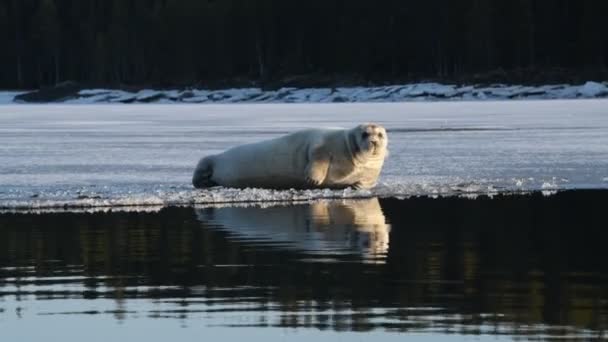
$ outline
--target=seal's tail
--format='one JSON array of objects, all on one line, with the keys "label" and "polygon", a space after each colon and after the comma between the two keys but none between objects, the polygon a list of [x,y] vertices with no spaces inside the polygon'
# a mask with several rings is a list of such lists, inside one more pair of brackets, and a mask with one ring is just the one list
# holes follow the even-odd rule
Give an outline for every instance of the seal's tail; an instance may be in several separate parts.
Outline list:
[{"label": "seal's tail", "polygon": [[203,188],[210,187],[218,185],[218,184],[212,181],[211,178],[213,174],[213,165],[212,161],[210,157],[205,157],[199,161],[193,174],[192,183],[195,188]]}]

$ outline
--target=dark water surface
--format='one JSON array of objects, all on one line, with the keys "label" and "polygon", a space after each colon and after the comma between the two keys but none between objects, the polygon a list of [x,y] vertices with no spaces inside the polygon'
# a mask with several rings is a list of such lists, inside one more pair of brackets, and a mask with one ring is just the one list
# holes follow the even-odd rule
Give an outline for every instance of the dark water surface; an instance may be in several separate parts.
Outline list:
[{"label": "dark water surface", "polygon": [[569,191],[546,197],[540,194],[482,197],[477,199],[449,198],[376,199],[353,201],[330,201],[287,206],[206,208],[168,208],[155,212],[56,213],[48,214],[0,214],[0,341],[30,341],[43,338],[60,341],[114,341],[131,339],[145,341],[223,339],[274,340],[401,340],[405,337],[433,341],[457,340],[600,339],[608,337],[608,191]]}]

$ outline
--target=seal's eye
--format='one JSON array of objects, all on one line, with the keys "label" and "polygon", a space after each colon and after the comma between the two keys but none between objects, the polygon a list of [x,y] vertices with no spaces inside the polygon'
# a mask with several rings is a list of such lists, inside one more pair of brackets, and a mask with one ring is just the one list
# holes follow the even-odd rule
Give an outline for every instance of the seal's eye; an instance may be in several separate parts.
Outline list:
[{"label": "seal's eye", "polygon": [[365,139],[367,139],[369,137],[369,133],[367,132],[363,132],[362,134],[362,138]]},{"label": "seal's eye", "polygon": [[378,136],[381,140],[384,136],[382,133],[378,133]]}]

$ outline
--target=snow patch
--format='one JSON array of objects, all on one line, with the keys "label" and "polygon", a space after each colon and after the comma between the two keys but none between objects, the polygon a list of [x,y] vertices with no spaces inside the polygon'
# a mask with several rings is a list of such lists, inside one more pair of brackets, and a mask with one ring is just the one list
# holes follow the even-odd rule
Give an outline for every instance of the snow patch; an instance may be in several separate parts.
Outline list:
[{"label": "snow patch", "polygon": [[551,190],[558,189],[559,187],[554,178],[553,180],[549,181],[544,181],[541,186],[541,189],[546,190]]},{"label": "snow patch", "polygon": [[[559,84],[538,86],[508,85],[498,84],[489,86],[475,85],[460,85],[433,83],[422,83],[373,87],[306,88],[290,88],[286,87],[276,90],[264,90],[260,88],[233,88],[216,90],[200,89],[164,90],[143,89],[136,92],[107,89],[88,89],[79,91],[76,97],[66,100],[67,103],[227,103],[320,103],[343,102],[402,102],[425,101],[475,101],[525,99],[563,99],[608,97],[608,84],[589,81],[582,85]],[[17,92],[0,92],[0,103],[11,103]]]},{"label": "snow patch", "polygon": [[84,89],[86,90],[82,90],[77,94],[84,96],[93,96],[102,94],[106,94],[112,90],[104,89]]},{"label": "snow patch", "polygon": [[0,104],[10,104],[14,103],[14,97],[24,93],[26,92],[20,91],[0,91]]},{"label": "snow patch", "polygon": [[579,91],[578,91],[581,96],[590,98],[607,95],[608,93],[608,87],[606,87],[606,85],[600,83],[589,81],[584,84],[584,85],[580,87]]},{"label": "snow patch", "polygon": [[[563,99],[608,97],[608,82],[602,83],[590,81],[582,85],[559,84],[538,86],[508,85],[498,84],[490,86],[441,84],[437,83],[422,83],[373,87],[308,88],[283,88],[276,90],[263,90],[259,88],[234,88],[215,90],[200,89],[166,90],[143,89],[135,92],[109,89],[87,89],[79,91],[76,97],[64,101],[68,103],[82,104],[95,103],[260,103],[320,103],[343,102],[397,102],[420,101],[474,101],[524,99]],[[13,103],[14,97],[25,92],[0,92],[0,104]]]}]

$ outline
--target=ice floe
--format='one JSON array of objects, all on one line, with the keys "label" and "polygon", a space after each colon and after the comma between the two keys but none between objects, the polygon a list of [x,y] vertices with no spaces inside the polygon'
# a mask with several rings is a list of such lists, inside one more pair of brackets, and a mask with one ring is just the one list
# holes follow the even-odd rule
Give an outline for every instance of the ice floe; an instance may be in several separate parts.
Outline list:
[{"label": "ice floe", "polygon": [[[251,106],[217,104],[204,106],[114,105],[12,105],[0,107],[0,207],[4,210],[35,210],[72,208],[162,207],[173,205],[217,205],[229,203],[269,203],[376,197],[443,196],[461,196],[472,197],[517,192],[542,191],[549,192],[573,189],[608,189],[608,119],[605,98],[594,100],[481,102],[391,103],[259,104]],[[194,190],[191,184],[192,171],[199,158],[225,150],[235,145],[267,139],[307,127],[346,127],[372,120],[388,127],[390,154],[383,169],[379,185],[371,190],[311,190],[225,189]],[[108,96],[104,91],[94,90],[91,96]],[[139,97],[156,96],[154,92],[142,92]],[[354,97],[364,90],[358,89],[347,93]],[[404,89],[390,89],[395,95]],[[203,92],[192,96],[206,96]]]}]

